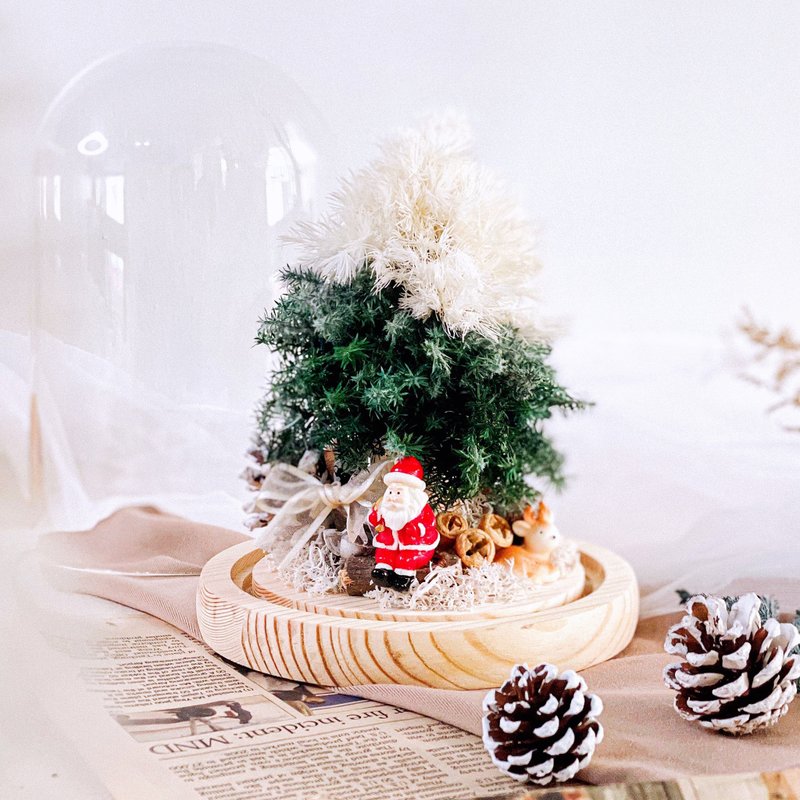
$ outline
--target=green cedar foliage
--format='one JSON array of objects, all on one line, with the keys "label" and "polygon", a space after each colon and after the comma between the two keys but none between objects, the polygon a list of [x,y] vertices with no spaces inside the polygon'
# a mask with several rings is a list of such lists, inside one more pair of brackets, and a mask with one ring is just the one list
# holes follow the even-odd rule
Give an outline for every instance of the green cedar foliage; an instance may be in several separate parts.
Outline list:
[{"label": "green cedar foliage", "polygon": [[287,268],[282,275],[286,291],[260,325],[256,341],[273,349],[281,359],[258,413],[259,438],[265,460],[296,463],[306,450],[333,447],[341,480],[366,467],[369,457],[384,455],[415,455],[423,464],[432,501],[439,508],[484,492],[496,508],[514,512],[538,494],[523,481],[531,473],[560,486],[562,458],[542,432],[541,423],[557,408],[568,410],[582,407],[558,382],[546,360],[550,352],[547,344],[527,342],[509,327],[497,342],[473,333],[460,338],[449,335],[435,316],[420,321],[399,308],[400,290],[392,285],[376,293],[371,271],[364,268],[350,284],[331,284],[303,268]]}]

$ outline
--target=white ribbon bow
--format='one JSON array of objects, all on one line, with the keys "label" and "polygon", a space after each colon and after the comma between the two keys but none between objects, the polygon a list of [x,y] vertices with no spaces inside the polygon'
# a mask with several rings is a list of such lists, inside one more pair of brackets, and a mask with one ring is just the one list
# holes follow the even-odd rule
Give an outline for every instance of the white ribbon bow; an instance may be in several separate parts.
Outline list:
[{"label": "white ribbon bow", "polygon": [[380,484],[376,486],[379,477],[393,462],[387,459],[352,477],[346,484],[336,483],[326,484],[304,471],[286,463],[275,464],[269,471],[253,504],[255,509],[272,516],[255,541],[257,545],[272,555],[280,568],[287,564],[321,528],[329,514],[337,507],[344,507],[347,520],[346,530],[349,541],[354,542],[363,537],[364,527],[370,508],[382,493]]}]

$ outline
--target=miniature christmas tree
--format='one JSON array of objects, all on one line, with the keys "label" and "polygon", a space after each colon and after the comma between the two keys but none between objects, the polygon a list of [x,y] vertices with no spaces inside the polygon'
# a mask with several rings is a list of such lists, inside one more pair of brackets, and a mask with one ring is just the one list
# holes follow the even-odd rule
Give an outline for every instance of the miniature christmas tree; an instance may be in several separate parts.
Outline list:
[{"label": "miniature christmas tree", "polygon": [[[467,136],[459,126],[431,125],[423,130],[404,133],[384,147],[378,160],[343,183],[326,218],[297,228],[292,239],[300,248],[300,262],[282,272],[285,293],[261,323],[256,341],[271,348],[280,359],[259,412],[253,455],[261,465],[276,462],[298,463],[308,451],[333,453],[336,479],[345,482],[380,457],[414,456],[424,462],[430,503],[437,511],[480,496],[501,514],[516,515],[539,494],[528,479],[543,479],[556,486],[562,483],[562,459],[542,428],[555,409],[573,410],[581,406],[559,382],[547,360],[551,347],[534,302],[533,280],[539,268],[530,226],[495,178],[472,159]],[[248,473],[257,489],[263,470]]]},{"label": "miniature christmas tree", "polygon": [[[331,685],[378,682],[470,689],[494,686],[500,673],[527,659],[569,658],[577,670],[628,644],[635,626],[638,591],[632,571],[621,559],[595,545],[579,546],[560,534],[549,506],[537,497],[547,485],[562,482],[562,460],[542,426],[553,413],[582,406],[559,383],[550,364],[547,330],[532,300],[537,264],[530,227],[495,179],[472,159],[467,140],[459,128],[430,126],[391,141],[373,163],[344,182],[327,217],[294,230],[298,260],[283,273],[285,293],[260,324],[258,342],[269,347],[278,359],[262,404],[247,478],[255,494],[248,507],[255,539],[221,552],[202,570],[198,590],[198,621],[207,644],[233,661],[294,680]],[[573,601],[593,592],[602,613],[589,616]],[[556,631],[549,609],[565,609]]]}]

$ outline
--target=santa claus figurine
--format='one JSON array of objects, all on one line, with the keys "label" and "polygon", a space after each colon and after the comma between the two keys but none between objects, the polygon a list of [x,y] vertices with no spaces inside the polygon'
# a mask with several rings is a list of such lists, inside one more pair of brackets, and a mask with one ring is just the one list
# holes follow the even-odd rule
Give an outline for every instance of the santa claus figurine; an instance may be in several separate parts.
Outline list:
[{"label": "santa claus figurine", "polygon": [[398,460],[383,479],[387,489],[381,499],[376,502],[367,520],[374,531],[373,541],[376,563],[371,575],[374,585],[406,591],[414,578],[416,571],[428,564],[439,541],[434,512],[428,503],[422,466],[416,458],[408,456]]}]

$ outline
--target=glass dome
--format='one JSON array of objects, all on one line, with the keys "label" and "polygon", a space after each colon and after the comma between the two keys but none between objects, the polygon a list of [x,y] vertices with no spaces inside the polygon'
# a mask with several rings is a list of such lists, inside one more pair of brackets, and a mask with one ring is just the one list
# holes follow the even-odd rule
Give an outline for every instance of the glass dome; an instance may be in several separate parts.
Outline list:
[{"label": "glass dome", "polygon": [[238,512],[238,473],[247,444],[252,411],[265,378],[268,354],[252,347],[258,319],[274,298],[276,271],[282,263],[281,235],[297,220],[315,213],[323,189],[321,152],[329,140],[314,108],[294,83],[262,59],[230,48],[206,45],[138,47],[93,64],[69,83],[53,103],[42,124],[38,154],[40,268],[36,293],[34,336],[33,461],[53,524],[70,527],[89,524],[121,503],[150,501],[215,520]]}]

